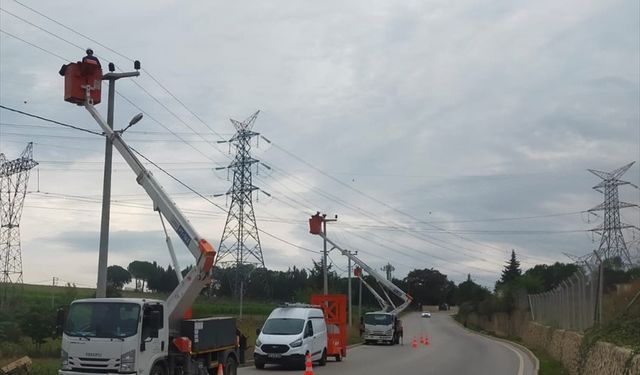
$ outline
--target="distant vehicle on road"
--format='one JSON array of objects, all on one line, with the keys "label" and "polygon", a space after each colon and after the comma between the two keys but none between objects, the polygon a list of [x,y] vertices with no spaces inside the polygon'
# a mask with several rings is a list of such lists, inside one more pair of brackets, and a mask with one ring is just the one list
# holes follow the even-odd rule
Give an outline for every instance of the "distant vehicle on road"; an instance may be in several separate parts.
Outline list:
[{"label": "distant vehicle on road", "polygon": [[449,310],[449,305],[447,303],[443,303],[439,305],[439,310],[441,311],[445,311]]},{"label": "distant vehicle on road", "polygon": [[421,317],[426,318],[431,318],[431,313],[426,311],[421,313]]}]

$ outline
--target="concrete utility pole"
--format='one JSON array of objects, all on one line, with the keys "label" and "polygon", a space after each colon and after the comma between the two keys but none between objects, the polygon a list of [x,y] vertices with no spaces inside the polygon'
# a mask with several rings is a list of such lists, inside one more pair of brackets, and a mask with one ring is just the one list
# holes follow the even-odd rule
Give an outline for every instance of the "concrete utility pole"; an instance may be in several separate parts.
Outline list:
[{"label": "concrete utility pole", "polygon": [[[327,243],[326,238],[323,239],[323,287],[324,295],[328,295],[328,276],[327,255]],[[337,213],[334,217],[334,219],[327,219],[326,214],[322,214],[323,222],[323,231],[324,237],[326,237],[326,222],[335,222],[338,218]]]},{"label": "concrete utility pole", "polygon": [[[352,325],[352,291],[351,282],[352,276],[351,269],[351,259],[352,258],[348,257],[348,326],[351,327]],[[357,251],[349,251],[349,254],[353,255],[357,255]]]},{"label": "concrete utility pole", "polygon": [[[106,293],[108,256],[109,224],[110,218],[111,179],[112,165],[112,144],[110,138],[105,138],[105,161],[104,168],[103,189],[101,223],[97,283],[96,298],[106,298]],[[113,130],[114,116],[115,81],[121,78],[135,77],[140,75],[139,71],[120,73],[114,73],[114,66],[110,62],[109,67],[110,73],[105,74],[101,79],[109,81],[107,120],[109,127]],[[139,70],[139,63],[134,67]]]}]

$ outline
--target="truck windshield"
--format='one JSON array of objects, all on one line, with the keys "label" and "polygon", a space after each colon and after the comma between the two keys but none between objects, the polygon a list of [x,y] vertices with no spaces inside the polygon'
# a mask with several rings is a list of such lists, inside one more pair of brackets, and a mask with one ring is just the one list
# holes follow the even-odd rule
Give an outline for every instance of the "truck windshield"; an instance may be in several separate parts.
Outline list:
[{"label": "truck windshield", "polygon": [[392,315],[388,314],[366,314],[364,320],[365,324],[376,325],[387,325],[392,324],[393,320]]},{"label": "truck windshield", "polygon": [[301,319],[277,318],[273,318],[267,320],[262,330],[263,334],[280,335],[291,335],[298,334],[302,331],[305,321]]},{"label": "truck windshield", "polygon": [[80,302],[71,305],[64,327],[64,333],[70,336],[85,337],[110,338],[122,338],[131,336],[136,334],[137,330],[140,310],[140,306],[132,303],[109,303],[87,302]]}]

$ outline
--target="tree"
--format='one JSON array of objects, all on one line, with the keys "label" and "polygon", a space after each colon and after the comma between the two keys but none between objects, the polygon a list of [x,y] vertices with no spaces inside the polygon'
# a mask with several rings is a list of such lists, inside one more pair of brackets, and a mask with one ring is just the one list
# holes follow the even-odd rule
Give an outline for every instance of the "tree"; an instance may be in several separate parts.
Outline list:
[{"label": "tree", "polygon": [[[134,261],[129,264],[127,268],[130,273],[132,277],[136,279],[136,290],[144,291],[145,282],[152,278],[156,270],[157,266],[151,263],[144,261]],[[140,281],[143,283],[139,286]]]},{"label": "tree", "polygon": [[131,273],[127,270],[122,267],[117,265],[107,267],[107,283],[111,285],[117,289],[122,289],[124,285],[131,281]]},{"label": "tree", "polygon": [[529,278],[534,278],[538,280],[541,285],[539,288],[534,288],[530,285],[526,285],[528,293],[538,293],[548,291],[554,288],[579,270],[578,266],[574,264],[566,264],[557,262],[552,265],[538,264],[524,272],[523,276]]},{"label": "tree", "polygon": [[507,263],[502,272],[501,278],[498,283],[504,285],[512,282],[518,279],[522,274],[522,272],[520,268],[520,264],[516,257],[516,254],[514,250],[512,250],[511,258]]},{"label": "tree", "polygon": [[41,346],[45,341],[45,339],[52,336],[55,330],[55,313],[49,308],[43,305],[32,305],[22,317],[21,322],[21,328],[22,332],[30,337],[39,352]]},{"label": "tree", "polygon": [[455,288],[455,284],[449,281],[445,275],[434,269],[415,269],[408,274],[405,280],[407,287],[407,292],[413,296],[415,303],[419,303],[423,305],[438,305],[444,302],[448,302],[448,297],[451,298],[451,291]]}]

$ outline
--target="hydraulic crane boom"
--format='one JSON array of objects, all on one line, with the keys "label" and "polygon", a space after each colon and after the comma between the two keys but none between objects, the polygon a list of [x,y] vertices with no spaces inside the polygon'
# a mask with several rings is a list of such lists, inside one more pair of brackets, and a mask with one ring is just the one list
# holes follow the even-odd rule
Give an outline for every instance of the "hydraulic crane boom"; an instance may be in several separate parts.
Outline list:
[{"label": "hydraulic crane boom", "polygon": [[355,255],[344,249],[328,238],[326,236],[320,229],[322,218],[318,213],[310,218],[310,233],[318,235],[331,244],[335,248],[339,250],[343,255],[351,259],[355,263],[372,276],[385,288],[391,291],[395,295],[404,301],[402,304],[398,306],[390,312],[396,314],[404,310],[412,301],[412,297],[394,284],[381,275],[374,269],[366,264]]},{"label": "hydraulic crane boom", "polygon": [[375,298],[379,304],[383,312],[389,310],[389,303],[377,293],[377,291],[368,283],[365,280],[360,274],[358,277],[367,288],[372,294]]},{"label": "hydraulic crane boom", "polygon": [[155,210],[159,211],[167,220],[178,236],[196,259],[196,266],[191,269],[167,299],[166,306],[169,317],[169,324],[172,329],[176,329],[177,324],[191,306],[201,291],[210,281],[210,271],[213,266],[216,253],[212,245],[199,235],[154,177],[151,172],[147,170],[122,138],[120,133],[111,129],[95,108],[89,101],[85,101],[84,106],[98,123],[106,136],[112,143],[136,175],[136,181],[142,186],[153,202]]}]

